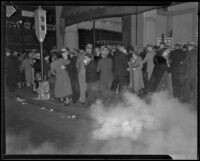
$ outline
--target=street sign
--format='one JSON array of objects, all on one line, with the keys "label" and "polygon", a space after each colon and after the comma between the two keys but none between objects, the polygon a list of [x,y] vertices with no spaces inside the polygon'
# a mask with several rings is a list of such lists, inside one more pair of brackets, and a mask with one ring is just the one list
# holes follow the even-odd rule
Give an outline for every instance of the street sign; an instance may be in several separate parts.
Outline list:
[{"label": "street sign", "polygon": [[27,17],[34,17],[34,12],[30,11],[28,11],[22,10],[22,16]]},{"label": "street sign", "polygon": [[39,41],[39,42],[43,42],[45,38],[47,30],[46,23],[46,11],[44,10],[40,7],[34,12],[35,24],[35,32],[37,37]]},{"label": "street sign", "polygon": [[11,6],[6,6],[6,17],[9,17],[13,15],[16,11],[16,10],[13,6],[9,5]]}]

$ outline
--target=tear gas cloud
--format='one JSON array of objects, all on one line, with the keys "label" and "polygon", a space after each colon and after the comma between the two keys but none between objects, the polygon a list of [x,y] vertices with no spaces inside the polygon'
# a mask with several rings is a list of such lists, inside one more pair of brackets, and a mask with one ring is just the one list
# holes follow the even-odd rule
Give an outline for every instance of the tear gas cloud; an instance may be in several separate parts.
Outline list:
[{"label": "tear gas cloud", "polygon": [[[177,99],[172,98],[165,92],[156,93],[152,95],[148,103],[142,99],[130,93],[126,92],[123,97],[123,101],[114,104],[106,105],[100,100],[96,101],[97,102],[90,107],[90,116],[94,119],[93,126],[95,126],[92,131],[88,130],[89,135],[87,137],[83,134],[82,138],[77,138],[69,149],[65,148],[60,149],[52,143],[46,142],[37,147],[30,145],[30,141],[26,138],[17,136],[17,138],[13,136],[7,135],[6,143],[7,147],[6,146],[7,153],[34,154],[168,154],[177,159],[197,159],[197,112],[192,105],[180,103]],[[22,142],[27,142],[26,145],[22,146]]]},{"label": "tear gas cloud", "polygon": [[130,93],[124,93],[124,100],[116,105],[105,107],[101,101],[97,101],[91,108],[91,116],[102,126],[92,132],[92,138],[98,140],[108,140],[108,141],[103,149],[105,153],[116,153],[116,151],[128,154],[168,154],[177,158],[197,158],[197,113],[192,105],[180,103],[178,100],[170,97],[167,92],[159,92],[161,93],[156,93],[150,98],[150,102],[146,103],[145,101],[134,95]]}]

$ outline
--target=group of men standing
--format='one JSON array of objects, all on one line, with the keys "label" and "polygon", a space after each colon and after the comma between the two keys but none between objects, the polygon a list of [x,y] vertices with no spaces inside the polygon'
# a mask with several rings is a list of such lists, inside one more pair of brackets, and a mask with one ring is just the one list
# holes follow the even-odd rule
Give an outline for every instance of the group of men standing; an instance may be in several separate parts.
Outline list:
[{"label": "group of men standing", "polygon": [[[93,50],[93,46],[91,44],[87,44],[85,50],[79,53],[77,58],[76,65],[79,84],[80,94],[78,101],[78,103],[83,104],[88,103],[86,104],[90,104],[98,98],[104,99],[108,98],[114,93],[123,89],[128,86],[129,80],[129,73],[126,69],[129,67],[128,62],[128,53],[122,45],[118,45],[115,51],[111,51],[108,47],[104,45],[99,48],[98,47]],[[72,84],[77,83],[72,80]]]},{"label": "group of men standing", "polygon": [[[73,103],[86,104],[90,105],[98,98],[105,99],[128,88],[132,88],[136,94],[140,94],[141,89],[147,90],[147,92],[156,92],[161,81],[166,74],[168,79],[170,75],[172,90],[173,88],[173,96],[187,102],[191,101],[195,102],[197,97],[197,49],[195,45],[191,43],[183,46],[177,43],[173,49],[168,47],[161,43],[159,48],[155,49],[153,46],[149,45],[146,47],[145,54],[133,48],[127,51],[123,45],[118,45],[114,48],[109,48],[109,46],[104,45],[100,47],[93,48],[92,44],[87,44],[85,50],[81,50],[76,52],[71,51],[69,48],[64,48],[59,52],[55,52],[53,57],[52,55],[49,61],[49,56],[45,57],[45,73],[45,81],[49,81],[51,94],[53,90],[52,96],[60,100],[66,104],[69,104],[71,98]],[[37,64],[33,62],[32,53],[28,54],[21,62],[20,68],[15,68],[20,65],[15,51],[10,57],[8,64],[8,85],[12,91],[16,89],[16,82],[19,81],[20,69],[24,71],[27,86],[30,86],[34,82],[33,76],[31,73],[32,68]],[[51,79],[54,75],[53,89]],[[147,63],[146,72],[143,70]],[[146,81],[145,80],[145,73],[147,72]]]},{"label": "group of men standing", "polygon": [[183,101],[187,101],[185,102],[192,101],[196,101],[197,97],[197,61],[198,63],[197,54],[197,49],[193,43],[190,43],[190,44],[183,46],[180,45],[182,44],[177,44],[175,50],[171,51],[170,57],[172,61],[171,66],[172,79],[173,91],[174,97],[176,97]]}]

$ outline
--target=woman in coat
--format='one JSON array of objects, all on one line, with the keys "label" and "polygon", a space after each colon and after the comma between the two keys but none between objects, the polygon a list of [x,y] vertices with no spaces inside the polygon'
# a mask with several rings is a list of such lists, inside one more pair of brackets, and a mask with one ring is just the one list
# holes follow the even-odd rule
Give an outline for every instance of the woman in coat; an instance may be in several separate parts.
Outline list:
[{"label": "woman in coat", "polygon": [[28,55],[23,61],[21,65],[21,70],[24,70],[25,72],[25,76],[26,84],[29,88],[31,85],[34,85],[34,81],[33,66],[33,56],[32,58],[33,53],[29,53]]},{"label": "woman in coat", "polygon": [[100,72],[100,83],[99,81],[100,88],[102,95],[106,97],[108,93],[109,95],[111,88],[111,87],[113,80],[113,64],[112,59],[108,57],[109,53],[109,51],[107,47],[106,46],[102,46],[104,47],[101,47],[101,51],[102,59],[101,58],[98,62],[97,68],[97,72]]},{"label": "woman in coat", "polygon": [[55,98],[59,99],[62,102],[67,105],[70,103],[69,97],[71,96],[72,92],[71,82],[67,71],[66,69],[66,65],[70,64],[70,61],[68,59],[68,52],[70,52],[66,50],[62,50],[62,57],[57,59],[58,60],[53,61],[50,65],[51,70],[51,74],[55,75],[56,77],[55,85],[54,88],[54,92]]},{"label": "woman in coat", "polygon": [[142,70],[143,64],[142,59],[138,54],[134,53],[133,54],[133,55],[131,59],[129,64],[130,66],[130,88],[134,90],[137,95],[138,95],[140,90],[144,88],[144,84],[143,79]]},{"label": "woman in coat", "polygon": [[164,48],[162,53],[156,54],[154,58],[154,65],[155,63],[154,69],[152,73],[152,75],[148,83],[147,87],[147,91],[150,92],[157,92],[163,89],[164,88],[168,88],[169,92],[172,93],[171,81],[171,77],[170,72],[171,72],[169,56],[170,51],[166,48]]}]

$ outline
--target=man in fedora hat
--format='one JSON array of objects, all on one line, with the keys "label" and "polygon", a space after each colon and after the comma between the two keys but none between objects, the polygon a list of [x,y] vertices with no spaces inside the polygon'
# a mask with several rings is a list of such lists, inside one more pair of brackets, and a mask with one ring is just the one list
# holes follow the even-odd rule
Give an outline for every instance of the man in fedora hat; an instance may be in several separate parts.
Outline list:
[{"label": "man in fedora hat", "polygon": [[60,58],[59,58],[51,63],[50,66],[51,70],[51,74],[55,75],[56,79],[55,82],[54,93],[55,97],[65,104],[68,105],[70,103],[70,99],[69,99],[72,93],[71,81],[69,77],[69,75],[66,69],[66,65],[68,65],[70,64],[70,60],[69,62],[68,57],[69,51],[64,48],[63,48],[59,54],[61,55]]}]

